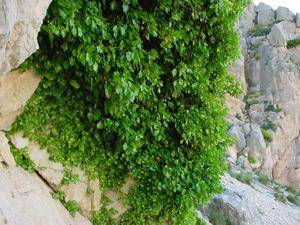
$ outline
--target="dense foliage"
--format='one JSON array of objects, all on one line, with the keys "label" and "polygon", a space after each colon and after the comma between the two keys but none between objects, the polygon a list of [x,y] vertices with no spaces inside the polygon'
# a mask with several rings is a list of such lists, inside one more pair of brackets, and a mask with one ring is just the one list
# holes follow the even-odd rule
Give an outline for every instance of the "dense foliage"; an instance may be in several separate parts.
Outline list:
[{"label": "dense foliage", "polygon": [[293,48],[294,48],[300,45],[300,38],[296,38],[296,39],[289,40],[287,43],[287,47],[288,49]]},{"label": "dense foliage", "polygon": [[[227,67],[237,56],[237,36],[234,31],[234,25],[239,13],[248,0],[163,0],[157,1],[135,0],[53,0],[39,36],[40,50],[27,61],[24,67],[34,67],[43,78],[37,92],[26,107],[24,114],[16,120],[13,131],[24,130],[25,135],[36,141],[43,147],[47,148],[53,160],[63,163],[66,167],[79,166],[86,171],[90,179],[100,178],[102,188],[111,188],[121,185],[126,177],[130,176],[136,181],[127,197],[128,211],[122,216],[121,223],[126,224],[144,225],[153,222],[169,221],[173,224],[196,224],[195,206],[209,200],[213,194],[221,190],[220,178],[225,169],[224,152],[231,142],[226,133],[227,124],[224,118],[227,110],[224,104],[224,93],[236,94],[239,90],[236,80],[227,71]],[[98,224],[112,223],[104,214],[107,210],[103,209],[93,221]]]}]

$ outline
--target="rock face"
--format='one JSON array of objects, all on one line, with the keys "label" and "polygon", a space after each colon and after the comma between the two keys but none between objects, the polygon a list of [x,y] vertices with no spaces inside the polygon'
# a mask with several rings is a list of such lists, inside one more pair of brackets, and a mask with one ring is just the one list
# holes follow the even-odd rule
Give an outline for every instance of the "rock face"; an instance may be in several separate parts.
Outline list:
[{"label": "rock face", "polygon": [[[299,21],[299,15],[295,16],[286,8],[280,7],[276,11],[262,3],[257,6],[250,5],[246,10],[245,14],[240,21],[237,28],[239,32],[241,51],[240,59],[235,67],[232,69],[245,88],[244,95],[238,99],[227,101],[231,112],[229,116],[229,120],[232,126],[229,132],[236,139],[236,143],[230,150],[228,156],[228,160],[233,167],[238,164],[248,170],[262,170],[265,174],[281,183],[291,185],[300,189],[300,158],[299,153],[300,109],[299,105],[300,101],[300,46],[291,48],[287,48],[287,42],[300,37],[300,30],[296,21]],[[270,33],[261,32],[261,26],[270,26]],[[259,32],[250,33],[255,29]]]},{"label": "rock face", "polygon": [[35,225],[39,224],[48,225],[58,224],[65,225],[88,225],[92,224],[88,220],[77,213],[75,217],[70,216],[69,212],[60,204],[60,202],[53,199],[50,194],[51,189],[37,176],[29,173],[20,168],[15,167],[15,163],[9,149],[8,141],[3,132],[0,132],[0,212],[0,224],[15,225]]},{"label": "rock face", "polygon": [[284,21],[284,20],[293,22],[294,20],[294,16],[293,14],[288,8],[284,7],[278,7],[277,11],[276,12],[276,22]]},{"label": "rock face", "polygon": [[265,26],[273,24],[275,20],[275,13],[271,7],[263,3],[260,3],[259,5],[255,7],[255,10],[257,14],[257,24],[260,26]]},{"label": "rock face", "polygon": [[0,75],[5,74],[14,68],[20,65],[24,60],[38,49],[37,36],[46,13],[46,11],[51,1],[52,0],[0,0],[0,5]]},{"label": "rock face", "polygon": [[40,81],[40,77],[35,74],[35,72],[30,70],[23,73],[16,71],[0,76],[0,130],[8,130],[15,119],[18,115],[22,113],[24,106],[26,102],[32,95],[36,89]]},{"label": "rock face", "polygon": [[205,214],[209,214],[212,207],[213,208],[218,209],[223,213],[225,217],[229,219],[232,224],[237,225],[295,225],[300,224],[300,208],[293,205],[285,204],[275,200],[271,190],[259,184],[254,184],[251,186],[242,183],[227,175],[223,179],[224,191],[221,195],[215,196],[213,201],[209,207],[203,210]]}]

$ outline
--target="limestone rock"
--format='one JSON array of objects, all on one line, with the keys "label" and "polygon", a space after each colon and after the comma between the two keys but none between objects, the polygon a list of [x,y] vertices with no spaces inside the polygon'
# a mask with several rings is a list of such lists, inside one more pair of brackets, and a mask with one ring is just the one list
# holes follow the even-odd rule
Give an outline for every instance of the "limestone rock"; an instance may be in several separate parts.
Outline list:
[{"label": "limestone rock", "polygon": [[257,12],[257,24],[260,26],[267,26],[273,24],[275,21],[275,13],[273,9],[269,6],[263,3],[260,3],[259,5],[255,7],[255,11]]},{"label": "limestone rock", "polygon": [[40,224],[47,225],[52,225],[56,224],[65,225],[91,225],[90,221],[78,214],[74,218],[70,216],[69,212],[57,201],[52,198],[49,192],[51,191],[36,175],[30,174],[22,169],[17,167],[5,168],[0,165],[0,224],[17,225],[36,225]]},{"label": "limestone rock", "polygon": [[12,69],[17,67],[28,57],[38,49],[37,36],[46,13],[46,11],[51,1],[52,0],[1,0],[0,5],[0,75],[8,73]]},{"label": "limestone rock", "polygon": [[10,152],[10,148],[8,142],[8,140],[5,135],[4,132],[0,131],[0,164],[1,162],[8,166],[12,167],[16,165],[15,161],[11,153]]},{"label": "limestone rock", "polygon": [[254,157],[256,161],[260,163],[260,164],[263,163],[263,162],[266,157],[266,144],[263,136],[259,127],[260,126],[255,125],[251,125],[251,130],[249,138],[247,140],[247,146],[249,146],[249,155],[250,153],[251,157]]},{"label": "limestone rock", "polygon": [[14,71],[0,77],[0,130],[8,130],[15,119],[18,115],[22,113],[24,106],[26,102],[32,95],[36,89],[40,81],[40,77],[36,75],[34,71],[28,71],[21,73],[18,71]]},{"label": "limestone rock", "polygon": [[297,13],[296,16],[296,25],[299,29],[300,25],[300,13]]},{"label": "limestone rock", "polygon": [[225,216],[229,219],[232,224],[237,225],[295,225],[299,224],[300,218],[300,208],[295,206],[284,204],[275,200],[273,196],[267,188],[258,186],[253,187],[242,183],[227,175],[223,179],[224,190],[222,194],[214,197],[212,205],[223,212]]},{"label": "limestone rock", "polygon": [[238,151],[242,151],[246,146],[246,140],[245,140],[243,131],[241,127],[237,126],[233,126],[228,132],[236,141],[236,146],[238,150]]},{"label": "limestone rock", "polygon": [[284,20],[293,22],[294,20],[294,16],[293,14],[288,8],[284,7],[278,7],[277,11],[276,12],[276,22],[284,21]]},{"label": "limestone rock", "polygon": [[286,47],[287,43],[288,40],[292,39],[295,35],[296,27],[294,23],[286,21],[283,21],[279,23],[274,25],[269,36],[270,37],[269,39],[271,44],[276,47]]}]

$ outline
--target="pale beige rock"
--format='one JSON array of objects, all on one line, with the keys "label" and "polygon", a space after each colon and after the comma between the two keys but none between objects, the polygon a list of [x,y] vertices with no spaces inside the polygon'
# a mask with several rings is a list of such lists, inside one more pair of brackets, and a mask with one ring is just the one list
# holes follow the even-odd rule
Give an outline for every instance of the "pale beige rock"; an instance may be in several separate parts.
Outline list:
[{"label": "pale beige rock", "polygon": [[14,167],[16,164],[14,159],[10,151],[10,147],[8,143],[8,140],[5,135],[4,132],[0,131],[0,164],[1,162],[5,163],[5,165],[12,167]]},{"label": "pale beige rock", "polygon": [[77,214],[75,218],[71,217],[68,211],[57,201],[52,198],[49,192],[52,191],[34,174],[30,174],[22,169],[14,167],[6,169],[0,165],[0,224],[15,225],[82,225],[91,225],[90,221]]},{"label": "pale beige rock", "polygon": [[19,71],[15,71],[2,76],[0,76],[0,130],[8,130],[15,119],[17,115],[21,114],[24,106],[26,102],[32,95],[36,89],[40,81],[40,77],[36,75],[32,70],[21,73]]},{"label": "pale beige rock", "polygon": [[101,197],[102,193],[100,189],[99,180],[94,180],[90,182],[90,187],[92,191],[92,202],[91,200],[92,205],[92,209],[93,211],[97,211],[100,210],[101,206]]},{"label": "pale beige rock", "polygon": [[19,149],[27,147],[29,144],[29,140],[28,138],[24,138],[23,136],[23,132],[17,132],[19,133],[15,133],[11,138],[11,141],[14,146]]},{"label": "pale beige rock", "polygon": [[58,190],[62,179],[63,179],[64,169],[62,165],[49,160],[49,155],[47,151],[45,150],[40,150],[40,149],[36,144],[32,143],[28,145],[30,150],[29,152],[30,158],[35,162],[36,168],[39,173],[49,184],[53,189]]},{"label": "pale beige rock", "polygon": [[65,199],[66,201],[75,200],[78,204],[84,216],[89,216],[90,212],[92,209],[92,203],[91,196],[88,195],[88,180],[86,176],[83,171],[79,168],[76,168],[72,170],[73,175],[74,174],[78,174],[79,176],[79,181],[73,184],[71,184],[59,187],[60,191],[63,191],[66,195]]},{"label": "pale beige rock", "polygon": [[[36,166],[36,169],[39,174],[47,183],[52,188],[57,191],[61,191],[65,193],[65,201],[75,200],[78,204],[83,215],[89,217],[90,217],[93,210],[99,210],[100,208],[101,192],[98,180],[90,182],[84,173],[80,168],[74,168],[71,172],[79,175],[79,181],[73,184],[65,185],[61,185],[65,170],[61,164],[49,160],[49,153],[45,150],[40,149],[39,145],[35,143],[28,140],[28,138],[24,138],[22,132],[18,132],[11,137],[13,143],[15,147],[20,148],[28,147],[31,160],[33,160]],[[88,193],[89,190],[93,193]]]},{"label": "pale beige rock", "polygon": [[44,18],[46,14],[46,11],[51,1],[52,0],[1,0],[0,4],[0,75],[8,73],[12,69],[17,67],[28,57],[38,49],[37,36]]}]

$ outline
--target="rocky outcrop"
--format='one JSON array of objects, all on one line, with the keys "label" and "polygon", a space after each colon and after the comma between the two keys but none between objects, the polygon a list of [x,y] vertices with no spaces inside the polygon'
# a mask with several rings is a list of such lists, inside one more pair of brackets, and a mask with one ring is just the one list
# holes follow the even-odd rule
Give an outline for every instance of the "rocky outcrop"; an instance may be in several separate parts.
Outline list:
[{"label": "rocky outcrop", "polygon": [[257,6],[249,6],[241,20],[249,22],[239,23],[238,27],[240,39],[241,50],[241,54],[240,58],[244,59],[243,63],[239,61],[237,65],[232,69],[245,88],[245,94],[238,99],[228,101],[230,111],[229,120],[232,125],[229,132],[236,140],[236,144],[228,151],[228,159],[232,167],[239,166],[244,168],[250,171],[259,169],[271,178],[285,184],[300,188],[300,164],[299,147],[298,143],[300,127],[300,110],[299,106],[300,98],[300,47],[286,48],[289,41],[300,37],[300,30],[297,26],[298,16],[293,15],[287,8],[279,7],[276,11],[262,3]]},{"label": "rocky outcrop", "polygon": [[[87,217],[91,217],[91,213],[100,209],[102,203],[101,198],[102,194],[105,194],[110,200],[108,207],[114,209],[116,213],[113,217],[117,218],[126,211],[126,206],[122,202],[122,196],[128,193],[130,187],[133,181],[129,178],[121,189],[122,194],[117,191],[112,190],[104,193],[100,188],[100,184],[98,180],[90,180],[81,169],[77,167],[72,169],[63,167],[61,164],[54,162],[49,159],[49,154],[46,149],[41,149],[37,144],[23,137],[22,133],[15,133],[11,138],[12,145],[18,149],[27,148],[30,159],[35,163],[35,169],[39,176],[43,178],[43,179],[53,191],[63,192],[65,195],[65,201],[76,201],[82,214]],[[78,176],[77,180],[68,184],[63,182],[67,171],[70,174]]]},{"label": "rocky outcrop", "polygon": [[52,190],[35,174],[31,174],[16,166],[13,157],[10,152],[9,148],[8,141],[3,132],[0,132],[0,185],[1,189],[0,194],[0,224],[17,225],[35,225],[39,224],[48,225],[58,224],[63,225],[91,225],[90,221],[83,217],[77,213],[73,218],[69,213],[61,204],[59,201],[53,199],[50,194]]},{"label": "rocky outcrop", "polygon": [[261,3],[255,7],[255,10],[257,14],[257,25],[260,26],[265,26],[273,24],[275,20],[275,13],[273,9],[269,6],[264,3]]},{"label": "rocky outcrop", "polygon": [[26,102],[32,95],[38,86],[40,81],[40,77],[36,75],[34,71],[30,70],[23,73],[16,71],[0,76],[0,130],[8,130],[14,121],[16,117],[22,113],[24,107]]},{"label": "rocky outcrop", "polygon": [[52,0],[1,0],[0,5],[0,75],[8,73],[12,69],[18,67],[24,60],[38,49],[37,36],[46,13],[46,11],[51,1]]},{"label": "rocky outcrop", "polygon": [[279,201],[275,200],[273,190],[258,183],[253,183],[252,186],[242,183],[228,175],[226,175],[223,179],[224,190],[222,194],[214,197],[214,199],[208,207],[202,210],[204,215],[209,215],[212,210],[219,210],[233,225],[295,225],[300,224],[300,208],[291,204],[285,204]]}]

